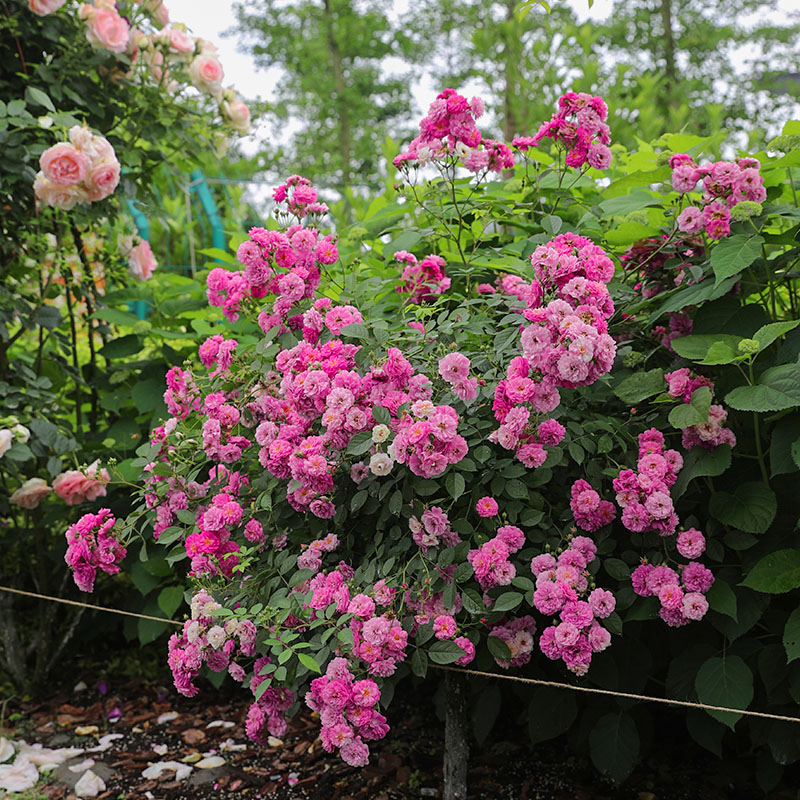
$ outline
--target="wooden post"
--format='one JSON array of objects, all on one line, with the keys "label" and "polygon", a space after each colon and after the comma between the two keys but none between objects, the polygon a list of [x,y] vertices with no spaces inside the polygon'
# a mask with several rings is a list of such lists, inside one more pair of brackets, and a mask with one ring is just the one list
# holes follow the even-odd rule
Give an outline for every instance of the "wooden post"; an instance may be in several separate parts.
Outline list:
[{"label": "wooden post", "polygon": [[447,671],[445,681],[446,693],[445,741],[444,764],[444,800],[467,800],[467,775],[469,751],[467,701],[468,689],[465,675],[452,671]]}]

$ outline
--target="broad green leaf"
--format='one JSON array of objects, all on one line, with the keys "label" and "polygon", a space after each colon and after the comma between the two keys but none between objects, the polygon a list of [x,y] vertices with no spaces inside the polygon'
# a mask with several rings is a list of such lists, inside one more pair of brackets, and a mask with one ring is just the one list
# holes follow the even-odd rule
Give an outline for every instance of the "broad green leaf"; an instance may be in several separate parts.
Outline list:
[{"label": "broad green leaf", "polygon": [[391,413],[386,407],[379,405],[374,405],[372,408],[372,414],[377,424],[391,425]]},{"label": "broad green leaf", "polygon": [[497,636],[489,635],[487,638],[487,645],[490,653],[497,661],[511,661],[511,653],[507,644],[504,640]]},{"label": "broad green leaf", "polygon": [[426,676],[427,672],[428,659],[425,651],[420,648],[417,648],[412,655],[410,661],[411,670],[413,674],[423,678]]},{"label": "broad green leaf", "polygon": [[767,412],[778,411],[800,405],[800,364],[794,363],[770,368],[763,373],[756,385],[739,387],[731,391],[725,398],[725,402],[736,410],[747,411]]},{"label": "broad green leaf", "polygon": [[494,726],[502,706],[502,696],[499,687],[495,684],[490,684],[481,692],[472,704],[472,722],[473,732],[479,744],[483,744]]},{"label": "broad green leaf", "polygon": [[635,723],[625,711],[607,714],[600,718],[593,728],[589,738],[591,759],[597,769],[617,783],[622,783],[632,771],[639,754],[639,736]]},{"label": "broad green leaf", "polygon": [[227,264],[238,265],[238,260],[231,254],[219,248],[212,247],[198,250],[199,253]]},{"label": "broad green leaf", "polygon": [[760,348],[763,351],[777,339],[800,325],[800,319],[790,321],[771,323],[762,327],[754,334],[752,338],[759,342]]},{"label": "broad green leaf", "polygon": [[643,223],[632,221],[625,221],[606,232],[605,238],[608,243],[614,246],[618,247],[634,243],[640,239],[648,237],[658,233],[658,228],[641,224]]},{"label": "broad green leaf", "polygon": [[614,387],[614,393],[625,403],[634,404],[657,394],[665,389],[664,373],[663,369],[658,368],[642,372],[638,372],[627,377]]},{"label": "broad green leaf", "polygon": [[709,505],[710,513],[721,522],[739,530],[751,533],[763,533],[768,530],[776,514],[777,504],[775,493],[767,486],[760,482],[749,482],[737,486],[734,494],[726,492],[717,492],[712,495]]},{"label": "broad green leaf", "polygon": [[[705,704],[743,709],[747,708],[753,697],[753,675],[750,669],[740,657],[727,655],[709,658],[701,667],[697,674],[695,686],[699,700]],[[707,710],[707,713],[733,730],[736,723],[743,715],[733,712]]]},{"label": "broad green leaf", "polygon": [[178,586],[168,586],[161,590],[158,597],[158,606],[170,620],[183,601],[184,597],[183,589]]},{"label": "broad green leaf", "polygon": [[613,578],[620,580],[626,580],[630,578],[631,571],[628,565],[620,559],[616,558],[608,558],[603,560],[603,565],[607,573]]},{"label": "broad green leaf", "polygon": [[660,205],[662,202],[661,198],[657,198],[650,194],[642,191],[634,191],[629,194],[625,194],[617,197],[613,197],[602,201],[599,205],[606,216],[623,216],[649,206]]},{"label": "broad green leaf", "polygon": [[529,494],[527,486],[520,479],[512,479],[505,483],[504,491],[509,497],[517,499],[527,499]]},{"label": "broad green leaf", "polygon": [[710,608],[731,618],[737,622],[737,601],[735,593],[729,584],[720,579],[716,579],[714,583],[706,595]]},{"label": "broad green leaf", "polygon": [[306,667],[310,671],[320,674],[321,672],[321,668],[315,659],[309,655],[304,653],[297,653],[298,659],[302,665]]},{"label": "broad green leaf", "polygon": [[800,550],[784,549],[769,554],[756,563],[747,575],[742,585],[763,593],[776,594],[784,593],[800,587]]},{"label": "broad green leaf", "polygon": [[37,104],[47,109],[47,110],[55,113],[56,110],[49,96],[43,91],[37,88],[28,85],[25,92],[26,98],[29,103]]},{"label": "broad green leaf", "polygon": [[450,664],[456,661],[465,655],[464,651],[453,641],[437,641],[428,649],[428,656],[431,661],[437,664]]},{"label": "broad green leaf", "polygon": [[445,486],[448,492],[454,500],[461,496],[464,492],[466,486],[464,477],[459,472],[452,472],[445,478]]},{"label": "broad green leaf", "polygon": [[720,343],[727,345],[733,354],[737,355],[737,346],[742,337],[725,334],[701,334],[673,339],[670,343],[677,354],[690,360],[699,361],[705,358],[713,345]]},{"label": "broad green leaf", "polygon": [[786,651],[787,663],[789,663],[796,659],[800,658],[800,608],[796,608],[791,614],[788,619],[784,630],[783,639],[783,644]]},{"label": "broad green leaf", "polygon": [[731,464],[731,449],[729,445],[721,445],[710,451],[700,446],[692,448],[685,457],[683,466],[672,489],[673,497],[680,497],[685,491],[690,481],[697,477],[722,475]]},{"label": "broad green leaf", "polygon": [[369,332],[366,326],[361,323],[352,323],[340,329],[340,334],[351,338],[364,339],[369,338]]},{"label": "broad green leaf", "polygon": [[800,415],[793,413],[782,418],[773,428],[770,439],[770,459],[771,477],[796,471],[800,466],[800,461],[793,451],[793,448],[800,451]]},{"label": "broad green leaf", "polygon": [[716,286],[727,278],[737,275],[749,266],[759,257],[764,240],[761,236],[749,237],[743,234],[737,234],[723,240],[715,246],[711,253],[710,262],[716,277]]},{"label": "broad green leaf", "polygon": [[537,687],[533,689],[532,697],[528,709],[528,726],[531,743],[535,745],[540,742],[557,737],[568,730],[577,716],[577,706],[574,692],[561,690],[550,687]]},{"label": "broad green leaf", "polygon": [[703,359],[697,363],[704,365],[722,365],[729,364],[742,357],[738,350],[735,351],[730,345],[724,342],[715,342],[711,346]]},{"label": "broad green leaf", "polygon": [[523,594],[516,592],[505,592],[497,598],[491,608],[491,612],[503,612],[512,610],[519,606],[523,599]]}]

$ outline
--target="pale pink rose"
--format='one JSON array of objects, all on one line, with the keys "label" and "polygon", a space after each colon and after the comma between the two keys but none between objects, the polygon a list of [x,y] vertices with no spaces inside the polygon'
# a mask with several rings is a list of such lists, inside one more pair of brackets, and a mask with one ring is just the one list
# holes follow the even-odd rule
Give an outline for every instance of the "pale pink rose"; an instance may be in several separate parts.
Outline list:
[{"label": "pale pink rose", "polygon": [[40,167],[45,177],[50,181],[61,186],[74,186],[83,180],[88,170],[90,163],[89,158],[69,143],[61,142],[45,150],[40,157]]},{"label": "pale pink rose", "polygon": [[170,19],[168,10],[162,1],[158,5],[152,4],[155,6],[152,11],[155,23],[160,27],[168,25]]},{"label": "pale pink rose", "polygon": [[94,135],[90,129],[85,126],[75,125],[70,128],[68,133],[70,141],[76,149],[87,154],[90,159],[92,157],[91,152],[87,153],[91,145]]},{"label": "pale pink rose", "polygon": [[30,11],[39,16],[45,16],[55,12],[64,4],[65,0],[28,0],[28,6]]},{"label": "pale pink rose", "polygon": [[96,461],[83,472],[79,470],[70,470],[57,476],[52,487],[58,497],[64,500],[66,504],[70,506],[79,504],[85,500],[94,500],[100,497],[106,496],[106,485],[109,481],[109,475],[106,469],[98,469],[98,461]]},{"label": "pale pink rose", "polygon": [[36,508],[44,497],[52,491],[52,487],[48,486],[45,480],[40,478],[31,478],[23,483],[9,498],[9,503],[30,510]]},{"label": "pale pink rose", "polygon": [[111,195],[119,184],[120,176],[120,165],[118,161],[114,160],[99,165],[90,169],[86,179],[87,193],[89,201],[96,202],[105,198]]},{"label": "pale pink rose", "polygon": [[180,54],[194,53],[195,45],[193,37],[184,29],[171,27],[163,30],[160,35],[159,38],[168,45],[172,52]]},{"label": "pale pink rose", "polygon": [[138,280],[148,280],[152,277],[153,271],[158,267],[157,262],[152,252],[149,242],[143,240],[130,250],[128,257],[129,273]]},{"label": "pale pink rose", "polygon": [[34,190],[37,203],[41,205],[47,205],[69,211],[80,203],[84,203],[88,201],[85,189],[82,185],[64,186],[54,183],[46,178],[43,173],[38,172],[34,184]]},{"label": "pale pink rose", "polygon": [[14,436],[11,430],[6,428],[0,429],[0,458],[9,450],[14,442]]},{"label": "pale pink rose", "polygon": [[116,53],[123,53],[127,49],[129,38],[129,24],[114,9],[103,5],[92,10],[87,20],[87,26],[86,35],[88,40],[93,46],[106,49]]},{"label": "pale pink rose", "polygon": [[228,117],[233,128],[242,135],[246,135],[250,130],[250,111],[246,104],[240,99],[235,99],[229,102],[225,101],[222,107],[223,111]]},{"label": "pale pink rose", "polygon": [[207,55],[201,54],[192,61],[189,68],[190,77],[194,86],[203,92],[208,94],[213,95],[220,91],[224,73],[222,66],[218,59],[211,55]]}]

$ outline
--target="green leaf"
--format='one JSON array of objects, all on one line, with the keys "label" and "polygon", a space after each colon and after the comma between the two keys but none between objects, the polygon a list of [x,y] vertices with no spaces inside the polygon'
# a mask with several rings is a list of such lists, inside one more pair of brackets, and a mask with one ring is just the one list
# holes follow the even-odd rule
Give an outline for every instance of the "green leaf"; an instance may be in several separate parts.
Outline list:
[{"label": "green leaf", "polygon": [[712,495],[709,505],[710,513],[721,522],[742,531],[750,533],[763,533],[768,530],[776,514],[777,504],[775,493],[767,486],[760,482],[750,482],[737,486],[735,495],[725,492],[717,492]]},{"label": "green leaf", "polygon": [[371,431],[363,431],[354,435],[351,439],[347,449],[347,455],[352,455],[359,456],[368,452],[371,448],[373,444]]},{"label": "green leaf", "polygon": [[722,475],[729,467],[731,463],[731,449],[729,445],[720,445],[711,451],[699,446],[692,448],[684,459],[684,464],[679,474],[672,491],[673,497],[680,497],[685,491],[690,481],[697,477]]},{"label": "green leaf", "polygon": [[729,584],[717,578],[706,595],[710,608],[729,617],[738,622],[737,613],[737,601],[735,593]]},{"label": "green leaf", "polygon": [[777,339],[800,325],[800,320],[794,320],[792,321],[786,321],[767,324],[756,331],[752,338],[759,342],[760,348],[763,351]]},{"label": "green leaf", "polygon": [[30,86],[28,86],[25,91],[25,96],[28,102],[41,106],[54,113],[56,110],[49,96],[43,91],[37,88]]},{"label": "green leaf", "polygon": [[771,477],[796,471],[800,466],[800,460],[797,459],[793,450],[797,451],[800,447],[800,415],[794,413],[785,416],[776,424],[771,433],[770,442],[770,457]]},{"label": "green leaf", "polygon": [[396,490],[391,496],[389,500],[388,506],[390,513],[394,516],[398,516],[402,508],[403,500],[402,491]]},{"label": "green leaf", "polygon": [[225,263],[233,265],[238,265],[237,259],[231,254],[219,248],[214,247],[210,248],[199,249],[197,252],[201,254]]},{"label": "green leaf", "polygon": [[139,318],[135,315],[129,312],[113,308],[102,307],[95,311],[90,317],[92,319],[99,319],[104,320],[113,324],[122,325],[132,327],[140,322]]},{"label": "green leaf", "polygon": [[733,408],[742,411],[771,412],[785,409],[800,405],[800,364],[787,364],[768,369],[760,377],[757,385],[737,387],[726,395],[725,402]]},{"label": "green leaf", "polygon": [[159,608],[163,611],[166,616],[171,619],[183,601],[184,597],[183,590],[180,586],[168,586],[161,590],[157,600]]},{"label": "green leaf", "polygon": [[490,653],[497,661],[511,661],[511,652],[506,642],[499,637],[490,635],[487,638],[487,645]]},{"label": "green leaf", "polygon": [[677,354],[689,360],[700,361],[706,358],[713,346],[720,344],[725,345],[735,358],[737,351],[738,344],[742,337],[728,334],[699,334],[673,339],[670,343]]},{"label": "green leaf", "polygon": [[465,655],[464,651],[453,641],[438,641],[430,647],[428,651],[428,656],[432,662],[443,665],[452,663]]},{"label": "green leaf", "polygon": [[660,205],[662,200],[642,191],[635,191],[623,195],[603,200],[599,205],[603,212],[607,216],[624,216],[633,212],[649,206]]},{"label": "green leaf", "polygon": [[530,740],[533,745],[554,738],[569,730],[577,715],[577,706],[574,693],[549,687],[542,687],[538,686],[533,689],[532,697],[528,709],[528,723]]},{"label": "green leaf", "polygon": [[372,414],[377,423],[389,426],[391,423],[391,414],[386,407],[379,405],[374,405],[372,408]]},{"label": "green leaf", "polygon": [[670,412],[668,418],[673,427],[681,429],[695,425],[705,424],[708,420],[712,396],[709,387],[703,386],[693,392],[690,402],[677,405]]},{"label": "green leaf", "polygon": [[630,578],[631,572],[629,567],[623,560],[616,558],[608,558],[603,561],[603,565],[607,573],[613,578],[620,580],[626,580]]},{"label": "green leaf", "polygon": [[542,218],[541,223],[542,228],[549,234],[552,236],[556,236],[562,227],[562,221],[560,217],[553,215],[547,215]]},{"label": "green leaf", "polygon": [[123,358],[140,352],[143,346],[143,340],[138,336],[131,334],[111,341],[99,350],[99,354],[108,359]]},{"label": "green leaf", "polygon": [[784,593],[800,587],[800,551],[791,549],[784,549],[769,554],[756,563],[747,575],[742,585],[763,593],[774,594]]},{"label": "green leaf", "polygon": [[314,658],[307,654],[303,653],[297,653],[298,659],[302,665],[306,667],[310,671],[321,674],[321,670],[320,666]]},{"label": "green leaf", "polygon": [[491,612],[503,612],[511,610],[519,606],[521,603],[524,597],[522,593],[514,592],[505,592],[497,598],[495,602],[491,607]]},{"label": "green leaf", "polygon": [[625,403],[636,404],[664,390],[665,386],[663,369],[658,368],[642,372],[637,372],[621,381],[613,390],[617,397]]},{"label": "green leaf", "polygon": [[[705,704],[746,709],[753,698],[753,674],[741,657],[728,655],[709,658],[700,668],[695,679],[695,686],[700,702]],[[733,730],[736,722],[743,716],[739,713],[707,710],[707,713]]]},{"label": "green leaf", "polygon": [[786,653],[788,664],[796,659],[800,658],[800,607],[798,607],[790,615],[784,628],[783,643]]},{"label": "green leaf", "polygon": [[505,483],[504,491],[509,497],[517,499],[528,499],[528,488],[520,479],[512,479]]},{"label": "green leaf", "polygon": [[623,711],[604,715],[597,721],[590,735],[590,753],[592,761],[598,770],[609,777],[617,783],[621,783],[631,773],[639,754],[639,738],[636,726],[630,716]]},{"label": "green leaf", "polygon": [[413,674],[423,678],[426,676],[427,671],[428,659],[426,653],[421,648],[417,648],[411,656],[410,665]]},{"label": "green leaf", "polygon": [[369,333],[367,327],[361,323],[352,323],[340,329],[340,334],[352,338],[361,339],[365,339],[369,338]]},{"label": "green leaf", "polygon": [[466,486],[464,477],[458,472],[450,472],[445,479],[445,486],[448,492],[454,500],[459,498],[464,492]]},{"label": "green leaf", "polygon": [[710,262],[715,274],[717,286],[727,278],[737,275],[749,266],[759,257],[764,240],[761,236],[749,237],[743,234],[737,234],[721,241],[711,252]]}]

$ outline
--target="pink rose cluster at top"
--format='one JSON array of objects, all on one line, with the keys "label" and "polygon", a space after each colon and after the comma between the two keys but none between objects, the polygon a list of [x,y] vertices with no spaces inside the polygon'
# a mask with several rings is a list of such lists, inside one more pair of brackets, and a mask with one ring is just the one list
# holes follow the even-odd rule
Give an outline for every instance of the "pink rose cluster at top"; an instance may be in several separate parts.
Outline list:
[{"label": "pink rose cluster at top", "polygon": [[53,481],[53,490],[58,497],[65,501],[66,505],[71,506],[77,505],[85,501],[93,501],[107,494],[106,487],[110,479],[109,473],[106,468],[99,468],[99,459],[83,470],[69,470],[58,475]]},{"label": "pink rose cluster at top", "polygon": [[[327,213],[329,209],[325,203],[319,202],[317,193],[308,179],[298,175],[292,175],[284,184],[273,191],[273,198],[277,204],[286,203],[289,214],[301,220],[311,216],[321,216]],[[324,263],[333,263],[337,258],[327,261],[320,259]]]},{"label": "pink rose cluster at top", "polygon": [[139,281],[149,280],[158,265],[148,241],[138,236],[128,236],[118,235],[117,242],[120,254],[128,263],[128,270],[132,277]]},{"label": "pink rose cluster at top", "polygon": [[517,149],[524,151],[539,144],[544,138],[551,138],[558,147],[567,150],[565,162],[568,166],[580,169],[586,164],[596,169],[603,170],[610,166],[612,155],[608,146],[611,140],[609,127],[606,123],[608,115],[608,107],[601,97],[583,93],[568,92],[558,99],[558,109],[553,115],[550,121],[543,123],[537,132],[533,137],[516,137],[512,143]]},{"label": "pink rose cluster at top", "polygon": [[434,299],[450,288],[451,280],[446,275],[444,269],[446,263],[443,257],[431,254],[420,261],[412,254],[403,250],[394,253],[395,260],[406,265],[403,270],[401,278],[403,283],[397,287],[398,293],[409,295],[408,302],[420,304]]},{"label": "pink rose cluster at top", "polygon": [[110,509],[100,509],[98,513],[84,515],[66,530],[67,550],[65,556],[65,561],[72,571],[75,583],[81,591],[92,592],[98,568],[110,575],[117,574],[120,570],[119,564],[126,556],[126,548],[121,545],[112,533],[116,521]]},{"label": "pink rose cluster at top", "polygon": [[698,166],[688,154],[675,154],[668,160],[672,171],[672,184],[675,191],[685,194],[695,191],[698,181],[702,181],[703,193],[701,201],[703,206],[693,205],[687,206],[677,217],[678,230],[690,234],[695,234],[703,230],[710,239],[722,239],[730,234],[731,211],[741,202],[763,203],[766,198],[766,192],[760,172],[760,162],[753,157],[741,158],[735,162],[723,161]]},{"label": "pink rose cluster at top", "polygon": [[45,150],[40,157],[40,169],[34,181],[34,192],[38,204],[47,205],[69,211],[77,205],[101,201],[113,193],[119,183],[120,167],[113,147],[105,138],[94,134],[86,127],[74,126],[69,131],[69,142],[61,142]]},{"label": "pink rose cluster at top", "polygon": [[502,142],[483,138],[475,122],[484,112],[483,101],[478,96],[469,100],[452,89],[444,89],[431,104],[427,114],[419,123],[420,135],[411,142],[408,150],[395,157],[394,165],[399,168],[421,165],[431,160],[454,155],[460,159],[464,167],[475,173],[485,174],[490,171],[498,172],[514,166],[514,159],[510,148]]},{"label": "pink rose cluster at top", "polygon": [[[684,428],[682,434],[682,445],[687,450],[698,445],[707,450],[713,450],[717,447],[724,444],[734,447],[737,440],[733,431],[725,426],[727,418],[727,410],[719,404],[711,404],[707,422]],[[694,391],[703,386],[708,386],[713,396],[714,388],[713,383],[705,377],[695,375],[687,368],[683,368],[664,374],[668,385],[668,392],[672,397],[681,398],[684,403],[690,403]]]},{"label": "pink rose cluster at top", "polygon": [[621,519],[622,523],[628,530],[638,533],[654,531],[663,536],[674,535],[679,521],[674,509],[669,487],[673,485],[683,465],[683,457],[675,450],[665,449],[663,433],[655,429],[650,429],[638,436],[639,450],[637,470],[625,469],[613,481],[617,504],[623,509]]},{"label": "pink rose cluster at top", "polygon": [[496,387],[494,402],[495,415],[501,426],[490,438],[515,453],[522,463],[530,467],[542,466],[546,458],[545,446],[559,444],[564,434],[563,426],[553,420],[540,421],[539,415],[551,412],[560,404],[559,387],[568,388],[589,385],[610,370],[616,354],[616,344],[608,334],[607,319],[613,314],[614,308],[606,284],[614,275],[614,264],[601,248],[583,237],[568,232],[535,249],[531,257],[536,279],[528,284],[520,280],[504,280],[500,287],[526,304],[522,312],[530,324],[521,333],[522,356],[512,358],[504,380]]},{"label": "pink rose cluster at top", "polygon": [[341,758],[348,764],[357,768],[368,764],[369,748],[366,741],[383,739],[389,731],[386,719],[375,707],[381,697],[378,685],[371,679],[356,680],[346,658],[333,658],[329,664],[324,675],[312,681],[310,690],[305,694],[305,702],[310,709],[319,713],[322,726],[320,736],[323,747],[329,754],[338,750]]},{"label": "pink rose cluster at top", "polygon": [[540,649],[551,660],[562,660],[569,671],[579,676],[586,674],[594,653],[601,652],[609,646],[612,635],[598,621],[611,615],[615,608],[615,598],[611,592],[598,587],[589,591],[588,566],[595,558],[597,550],[593,541],[587,537],[579,536],[572,538],[566,548],[556,555],[545,553],[533,558],[530,566],[536,580],[533,598],[535,608],[549,618],[558,613],[560,622],[544,629],[539,642]]}]

